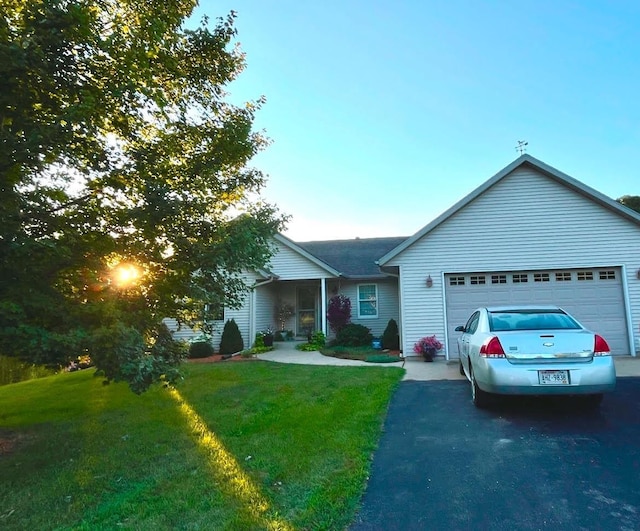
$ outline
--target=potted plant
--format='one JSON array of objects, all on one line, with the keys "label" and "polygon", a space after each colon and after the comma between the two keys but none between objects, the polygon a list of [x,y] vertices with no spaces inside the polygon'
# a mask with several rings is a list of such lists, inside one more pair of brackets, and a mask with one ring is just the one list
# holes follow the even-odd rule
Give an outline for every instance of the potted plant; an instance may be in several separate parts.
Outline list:
[{"label": "potted plant", "polygon": [[275,332],[273,328],[269,327],[268,327],[259,332],[259,333],[263,340],[264,346],[269,347],[273,346],[274,336]]},{"label": "potted plant", "polygon": [[422,337],[418,342],[414,344],[413,351],[416,353],[421,354],[424,358],[425,362],[432,362],[437,352],[443,348],[443,344],[439,341],[437,339],[435,335],[431,336]]}]

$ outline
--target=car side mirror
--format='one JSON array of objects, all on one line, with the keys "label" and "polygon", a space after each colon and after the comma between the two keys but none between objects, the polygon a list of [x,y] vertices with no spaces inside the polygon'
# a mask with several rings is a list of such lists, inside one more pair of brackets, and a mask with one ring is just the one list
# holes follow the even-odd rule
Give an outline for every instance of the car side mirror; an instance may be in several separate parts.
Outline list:
[{"label": "car side mirror", "polygon": [[465,331],[465,327],[463,326],[457,326],[455,329],[455,331],[459,332],[463,332]]}]

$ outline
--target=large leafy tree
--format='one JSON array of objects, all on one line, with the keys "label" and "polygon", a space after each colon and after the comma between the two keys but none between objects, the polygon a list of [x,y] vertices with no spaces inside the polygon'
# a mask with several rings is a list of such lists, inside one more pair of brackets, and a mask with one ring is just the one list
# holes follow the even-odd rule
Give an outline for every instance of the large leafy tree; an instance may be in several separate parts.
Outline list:
[{"label": "large leafy tree", "polygon": [[640,196],[624,195],[616,200],[625,206],[634,210],[640,213]]},{"label": "large leafy tree", "polygon": [[[281,229],[284,219],[273,206],[257,200],[265,175],[249,166],[250,159],[267,143],[251,126],[263,99],[237,106],[227,102],[225,87],[244,69],[244,54],[231,44],[235,35],[234,12],[211,27],[206,18],[195,31],[184,28],[196,2],[184,0],[0,0],[0,353],[50,364],[62,364],[84,352],[89,352],[108,379],[126,379],[137,392],[158,379],[175,379],[179,354],[158,325],[165,316],[206,320],[206,308],[216,313],[218,304],[237,305],[246,289],[240,271],[261,266],[270,258],[269,236]],[[118,264],[129,263],[130,284],[117,282]]]}]

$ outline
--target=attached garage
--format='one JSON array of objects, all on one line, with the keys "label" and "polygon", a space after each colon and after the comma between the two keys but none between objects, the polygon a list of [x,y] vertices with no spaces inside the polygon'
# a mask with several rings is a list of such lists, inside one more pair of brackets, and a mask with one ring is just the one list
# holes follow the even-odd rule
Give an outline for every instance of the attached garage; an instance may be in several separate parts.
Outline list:
[{"label": "attached garage", "polygon": [[511,304],[554,304],[564,308],[586,326],[605,337],[615,355],[638,355],[640,340],[640,214],[525,153],[379,260],[378,264],[384,272],[399,276],[401,344],[405,354],[411,355],[414,344],[422,337],[433,334],[446,345],[442,353],[450,360],[458,357],[455,327],[464,324],[473,310],[480,306]]},{"label": "attached garage", "polygon": [[575,317],[584,325],[605,337],[614,355],[628,354],[628,334],[627,311],[624,299],[621,267],[607,267],[553,270],[530,270],[503,272],[445,273],[445,293],[449,357],[453,359],[458,357],[456,341],[459,333],[455,332],[455,327],[464,324],[475,308],[482,306],[518,304],[554,304],[560,306]]}]

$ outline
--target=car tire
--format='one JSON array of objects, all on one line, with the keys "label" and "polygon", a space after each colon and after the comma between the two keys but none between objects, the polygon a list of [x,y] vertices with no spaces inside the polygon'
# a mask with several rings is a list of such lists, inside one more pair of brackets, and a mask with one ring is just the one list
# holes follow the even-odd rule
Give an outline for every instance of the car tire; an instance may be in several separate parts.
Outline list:
[{"label": "car tire", "polygon": [[482,409],[488,407],[490,403],[490,394],[486,392],[479,388],[477,384],[472,366],[470,366],[470,374],[472,397],[472,401],[475,406]]},{"label": "car tire", "polygon": [[583,403],[585,408],[589,410],[594,410],[598,408],[601,404],[603,400],[603,396],[602,392],[597,394],[590,394],[583,397]]},{"label": "car tire", "polygon": [[459,361],[459,371],[460,375],[465,376],[466,376],[465,373],[464,369],[461,358]]}]

